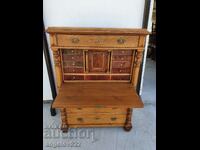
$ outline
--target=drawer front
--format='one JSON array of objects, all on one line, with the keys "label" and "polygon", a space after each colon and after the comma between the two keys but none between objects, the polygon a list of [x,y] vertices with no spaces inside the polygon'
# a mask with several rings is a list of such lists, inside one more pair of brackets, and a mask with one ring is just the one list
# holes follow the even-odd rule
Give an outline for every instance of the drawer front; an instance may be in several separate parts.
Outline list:
[{"label": "drawer front", "polygon": [[84,79],[89,80],[109,80],[110,78],[110,76],[108,75],[86,75],[86,78]]},{"label": "drawer front", "polygon": [[57,36],[58,46],[90,46],[90,47],[92,46],[97,47],[95,46],[102,47],[136,47],[138,46],[138,42],[139,36],[124,36],[112,35],[114,36],[109,35],[105,36],[106,35],[72,35],[58,34]]},{"label": "drawer front", "polygon": [[83,50],[72,50],[64,49],[63,51],[63,55],[83,55]]},{"label": "drawer front", "polygon": [[130,68],[131,66],[131,61],[113,61],[112,64],[112,68]]},{"label": "drawer front", "polygon": [[63,61],[83,61],[83,56],[81,55],[65,55],[64,53],[63,57]]},{"label": "drawer front", "polygon": [[133,53],[133,51],[131,50],[113,50],[113,55],[132,55]]},{"label": "drawer front", "polygon": [[74,114],[76,115],[69,114],[67,120],[68,118],[68,124],[118,124],[125,123],[126,119],[126,115],[113,115],[97,114],[84,114],[80,115]]},{"label": "drawer front", "polygon": [[83,67],[83,61],[64,61],[63,63],[65,67]]},{"label": "drawer front", "polygon": [[130,75],[112,75],[111,78],[111,80],[130,80]]},{"label": "drawer front", "polygon": [[132,60],[132,56],[130,55],[114,55],[112,58],[113,61],[131,61]]},{"label": "drawer front", "polygon": [[68,68],[63,68],[64,73],[83,73],[84,72],[84,68],[74,68],[76,67],[72,68],[70,68],[66,67]]},{"label": "drawer front", "polygon": [[131,68],[112,68],[112,73],[130,73],[131,72]]},{"label": "drawer front", "polygon": [[64,80],[84,80],[84,76],[82,75],[64,75]]},{"label": "drawer front", "polygon": [[127,110],[126,108],[121,108],[115,107],[107,108],[100,106],[96,106],[98,107],[91,107],[85,108],[87,107],[81,108],[83,107],[72,108],[68,108],[66,109],[67,113],[82,113],[80,114],[85,113],[107,113],[111,114],[109,113],[116,114],[126,114]]}]

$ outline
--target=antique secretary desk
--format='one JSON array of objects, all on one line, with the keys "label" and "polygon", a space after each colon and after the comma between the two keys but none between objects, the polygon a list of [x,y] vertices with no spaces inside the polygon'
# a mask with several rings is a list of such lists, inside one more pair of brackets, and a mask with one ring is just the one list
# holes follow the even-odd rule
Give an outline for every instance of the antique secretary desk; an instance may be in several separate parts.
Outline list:
[{"label": "antique secretary desk", "polygon": [[56,79],[58,91],[58,95],[54,101],[52,107],[61,110],[61,129],[63,132],[67,132],[69,127],[71,128],[82,127],[97,127],[122,126],[126,131],[130,131],[132,127],[131,120],[133,108],[143,108],[143,102],[137,94],[135,89],[137,85],[139,71],[145,44],[145,37],[150,33],[145,29],[100,28],[81,28],[59,27],[50,27],[46,30],[50,35],[51,50],[53,51],[54,60],[56,75]]}]

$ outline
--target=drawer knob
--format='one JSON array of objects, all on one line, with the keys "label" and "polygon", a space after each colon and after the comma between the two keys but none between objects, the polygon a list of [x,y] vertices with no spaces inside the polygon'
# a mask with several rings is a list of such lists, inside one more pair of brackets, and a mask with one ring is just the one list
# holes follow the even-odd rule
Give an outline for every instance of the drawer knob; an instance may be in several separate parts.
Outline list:
[{"label": "drawer knob", "polygon": [[82,110],[82,108],[77,108],[78,110]]},{"label": "drawer knob", "polygon": [[111,120],[114,121],[118,118],[115,117],[112,117]]},{"label": "drawer knob", "polygon": [[72,41],[72,43],[79,43],[80,40],[77,38],[73,38]]},{"label": "drawer knob", "polygon": [[101,118],[95,118],[95,120],[99,120]]},{"label": "drawer knob", "polygon": [[125,43],[125,39],[124,39],[120,37],[117,41],[119,45],[120,44],[124,44]]},{"label": "drawer knob", "polygon": [[75,79],[75,76],[73,76],[73,79]]},{"label": "drawer knob", "polygon": [[83,118],[77,118],[78,121],[82,122],[83,120]]}]

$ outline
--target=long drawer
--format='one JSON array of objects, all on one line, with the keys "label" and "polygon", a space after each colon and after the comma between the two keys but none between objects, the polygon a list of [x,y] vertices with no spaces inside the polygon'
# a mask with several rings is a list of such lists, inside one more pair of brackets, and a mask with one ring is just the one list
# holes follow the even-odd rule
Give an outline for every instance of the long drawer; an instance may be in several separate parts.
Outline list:
[{"label": "long drawer", "polygon": [[136,36],[127,36],[109,35],[108,36],[102,35],[74,35],[58,34],[57,36],[58,46],[66,46],[70,47],[79,46],[100,47],[131,47],[137,47],[138,45],[139,36],[135,35]]},{"label": "long drawer", "polygon": [[74,114],[69,114],[67,118],[68,124],[118,124],[125,123],[126,119],[126,115],[124,114],[125,115],[108,114],[110,115],[106,114],[102,114],[98,113],[99,114],[78,114],[80,115]]},{"label": "long drawer", "polygon": [[87,107],[89,108],[85,107],[84,108],[80,107],[72,108],[68,108],[66,109],[67,113],[106,113],[121,114],[126,114],[127,110],[124,108],[112,107],[108,107],[106,108],[102,106],[98,105],[95,107]]}]

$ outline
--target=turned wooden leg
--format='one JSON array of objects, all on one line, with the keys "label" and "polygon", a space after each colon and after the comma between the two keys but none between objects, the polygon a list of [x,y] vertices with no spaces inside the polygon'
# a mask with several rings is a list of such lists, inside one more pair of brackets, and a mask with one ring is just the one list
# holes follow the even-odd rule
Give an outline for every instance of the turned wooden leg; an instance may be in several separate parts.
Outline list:
[{"label": "turned wooden leg", "polygon": [[55,116],[56,115],[56,111],[54,107],[53,109],[51,104],[50,113],[51,111],[51,116]]},{"label": "turned wooden leg", "polygon": [[61,129],[64,133],[68,132],[68,128],[67,115],[66,110],[67,109],[63,108],[61,110],[61,120],[62,122]]},{"label": "turned wooden leg", "polygon": [[128,108],[127,111],[126,121],[124,127],[125,132],[126,131],[130,131],[132,128],[131,118],[132,116],[132,108]]}]

